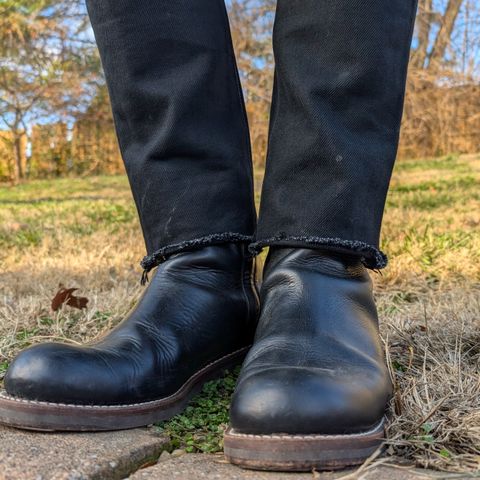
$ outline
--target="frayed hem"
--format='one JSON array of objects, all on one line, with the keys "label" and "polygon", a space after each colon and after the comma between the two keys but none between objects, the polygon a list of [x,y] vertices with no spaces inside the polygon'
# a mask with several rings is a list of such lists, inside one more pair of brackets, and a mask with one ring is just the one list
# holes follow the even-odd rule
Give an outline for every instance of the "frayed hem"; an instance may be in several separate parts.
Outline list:
[{"label": "frayed hem", "polygon": [[140,264],[143,269],[143,273],[141,283],[144,284],[148,281],[148,272],[166,260],[170,255],[191,249],[199,248],[204,246],[213,245],[224,243],[238,243],[243,242],[248,243],[252,241],[253,237],[237,233],[225,232],[224,233],[212,234],[202,237],[173,244],[171,244],[161,248],[150,255],[145,256],[140,263]]},{"label": "frayed hem", "polygon": [[361,241],[336,238],[327,238],[312,236],[291,236],[279,235],[272,237],[257,241],[249,245],[249,251],[255,255],[259,254],[263,248],[270,246],[291,246],[311,248],[324,248],[333,249],[351,252],[361,256],[362,263],[369,269],[379,270],[385,268],[388,263],[388,258],[382,251],[371,245]]}]

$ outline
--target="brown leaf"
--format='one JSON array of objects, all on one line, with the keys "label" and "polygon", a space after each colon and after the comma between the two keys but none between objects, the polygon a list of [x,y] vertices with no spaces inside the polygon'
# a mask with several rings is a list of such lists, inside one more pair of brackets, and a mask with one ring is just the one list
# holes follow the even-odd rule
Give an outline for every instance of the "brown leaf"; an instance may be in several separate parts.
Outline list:
[{"label": "brown leaf", "polygon": [[85,297],[81,297],[71,296],[67,299],[66,304],[71,307],[75,308],[80,309],[86,308],[89,300]]},{"label": "brown leaf", "polygon": [[62,285],[59,285],[59,289],[55,296],[52,300],[51,307],[53,311],[59,310],[64,303],[71,307],[79,309],[87,308],[86,307],[89,300],[84,297],[78,297],[72,294],[79,289],[75,288],[66,288]]}]

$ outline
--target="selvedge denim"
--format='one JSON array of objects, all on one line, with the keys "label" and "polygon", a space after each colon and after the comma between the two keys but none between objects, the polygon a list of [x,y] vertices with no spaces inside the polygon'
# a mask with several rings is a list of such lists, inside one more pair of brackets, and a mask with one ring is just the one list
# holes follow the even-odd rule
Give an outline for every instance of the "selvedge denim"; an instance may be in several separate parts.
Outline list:
[{"label": "selvedge denim", "polygon": [[146,273],[174,252],[210,244],[229,242],[249,242],[253,254],[270,245],[326,248],[358,254],[369,268],[384,268],[388,259],[379,249],[379,236],[386,194],[397,149],[409,53],[417,1],[411,0],[278,0],[273,39],[276,64],[267,161],[258,226],[254,204],[251,155],[246,114],[223,0],[86,0],[107,80],[118,137],[146,242],[147,255],[141,263]]}]

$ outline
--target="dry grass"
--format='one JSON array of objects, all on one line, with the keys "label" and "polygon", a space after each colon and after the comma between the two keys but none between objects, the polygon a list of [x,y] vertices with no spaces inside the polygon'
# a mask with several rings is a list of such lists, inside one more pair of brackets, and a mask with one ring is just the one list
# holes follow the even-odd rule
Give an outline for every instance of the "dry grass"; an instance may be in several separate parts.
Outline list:
[{"label": "dry grass", "polygon": [[[397,166],[388,201],[383,233],[383,246],[390,256],[390,266],[381,274],[374,274],[376,292],[390,367],[397,387],[389,429],[388,452],[394,462],[408,461],[420,466],[455,472],[480,472],[480,155],[400,162]],[[13,188],[0,188],[0,376],[16,352],[28,345],[48,339],[79,342],[94,338],[117,322],[134,303],[140,292],[139,280],[141,272],[138,263],[144,252],[128,185],[124,177],[98,177],[90,179],[71,179],[37,182]],[[82,312],[66,308],[54,314],[49,307],[59,283],[80,288],[80,294],[90,298],[88,309]]]},{"label": "dry grass", "polygon": [[[417,301],[399,306],[398,310],[387,315],[383,330],[386,343],[389,363],[396,386],[396,395],[392,403],[392,417],[388,433],[389,454],[411,460],[420,466],[453,471],[480,470],[480,331],[478,317],[480,310],[480,289],[456,289],[427,292]],[[389,310],[394,300],[391,295],[385,294],[379,301],[382,310]]]},{"label": "dry grass", "polygon": [[[2,266],[0,276],[0,375],[14,354],[29,344],[52,339],[73,342],[81,342],[92,339],[112,326],[132,307],[141,290],[139,282],[141,272],[138,263],[144,252],[130,193],[126,179],[122,177],[100,177],[86,180],[72,179],[36,182],[18,187],[0,189],[0,262]],[[67,308],[53,314],[49,305],[60,283],[80,289],[80,294],[89,297],[88,309],[81,312]]]},{"label": "dry grass", "polygon": [[420,161],[401,161],[397,166],[388,200],[383,233],[384,246],[391,258],[389,267],[380,275],[375,275],[376,292],[389,364],[396,385],[396,393],[391,409],[392,415],[388,433],[388,452],[398,460],[412,461],[418,466],[456,472],[480,472],[480,162],[479,156],[462,156]]}]

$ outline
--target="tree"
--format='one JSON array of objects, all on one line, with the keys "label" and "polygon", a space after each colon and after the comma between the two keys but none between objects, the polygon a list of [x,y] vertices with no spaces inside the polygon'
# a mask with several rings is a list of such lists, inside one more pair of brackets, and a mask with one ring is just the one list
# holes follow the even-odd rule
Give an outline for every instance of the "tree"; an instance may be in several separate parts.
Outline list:
[{"label": "tree", "polygon": [[[452,50],[452,35],[460,12],[465,3],[464,0],[448,0],[442,3],[431,0],[419,0],[418,7],[418,12],[416,22],[416,47],[412,53],[412,65],[414,68],[427,70],[439,70],[445,65],[447,53]],[[463,26],[465,33],[468,27]]]},{"label": "tree", "polygon": [[15,155],[14,182],[26,176],[28,165],[23,165],[22,138],[28,135],[31,123],[56,121],[67,117],[87,103],[90,96],[89,82],[94,82],[100,71],[98,58],[92,42],[85,34],[85,15],[77,1],[71,0],[3,0],[0,15],[0,122],[12,133]]},{"label": "tree", "polygon": [[416,20],[417,34],[417,38],[418,44],[412,57],[412,64],[418,68],[423,68],[428,57],[429,42],[432,23],[433,23],[434,14],[433,7],[433,0],[419,0],[418,7],[418,11]]},{"label": "tree", "polygon": [[276,0],[230,0],[228,4],[231,29],[235,47],[238,66],[244,91],[253,149],[253,161],[258,166],[264,166],[268,137],[268,122],[270,107],[274,65],[271,41],[271,32],[273,23]]},{"label": "tree", "polygon": [[444,14],[441,18],[439,30],[433,43],[432,49],[429,58],[429,68],[436,68],[445,58],[447,48],[450,42],[455,23],[461,8],[463,0],[449,0],[446,5]]},{"label": "tree", "polygon": [[123,173],[124,169],[114,129],[114,124],[106,86],[102,85],[98,90],[87,110],[77,115],[72,134],[71,145],[73,160],[72,168],[74,173],[82,175],[97,174],[114,174]]}]

